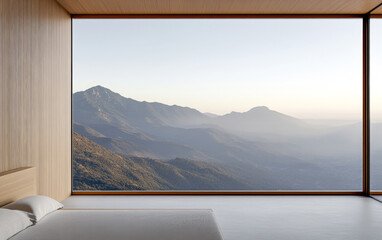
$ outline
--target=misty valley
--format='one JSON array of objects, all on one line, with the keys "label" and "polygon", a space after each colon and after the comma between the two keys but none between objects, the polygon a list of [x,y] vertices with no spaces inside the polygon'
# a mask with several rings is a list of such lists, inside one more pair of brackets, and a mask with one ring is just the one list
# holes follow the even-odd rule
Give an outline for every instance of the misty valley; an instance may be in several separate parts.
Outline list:
[{"label": "misty valley", "polygon": [[[234,112],[220,116],[208,113],[202,113],[195,109],[158,103],[142,102],[127,98],[101,86],[97,86],[84,91],[74,93],[72,98],[73,130],[72,140],[73,144],[73,191],[103,190],[107,191],[142,190],[311,190],[358,190],[362,188],[362,122],[345,122],[335,124],[298,119],[270,109],[264,106],[255,107],[244,113]],[[373,123],[371,127],[372,159],[382,159],[382,147],[377,147],[382,141],[382,123]],[[382,162],[373,161],[372,174],[381,179],[373,180],[373,189],[382,189]]]}]

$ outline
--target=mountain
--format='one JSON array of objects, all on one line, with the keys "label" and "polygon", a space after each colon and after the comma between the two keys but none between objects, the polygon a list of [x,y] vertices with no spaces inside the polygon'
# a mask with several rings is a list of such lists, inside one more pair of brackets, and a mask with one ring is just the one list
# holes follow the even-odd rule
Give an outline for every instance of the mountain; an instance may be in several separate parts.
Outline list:
[{"label": "mountain", "polygon": [[[152,141],[145,141],[138,139],[123,131],[114,127],[110,126],[102,128],[102,134],[90,128],[77,124],[73,124],[73,130],[78,133],[85,136],[104,147],[116,153],[123,154],[127,154],[142,157],[156,158],[161,155],[166,157],[161,159],[181,158],[186,158],[187,155],[192,156],[187,158],[203,162],[218,165],[235,175],[243,182],[251,183],[252,188],[263,189],[280,187],[280,185],[270,178],[270,174],[258,167],[253,160],[255,155],[258,160],[257,164],[262,163],[266,165],[275,164],[272,160],[276,160],[279,158],[255,148],[250,142],[247,146],[237,138],[213,129],[177,129],[173,128],[165,129],[166,139],[171,140],[178,143],[174,144],[154,140]],[[116,138],[106,137],[96,137],[104,134],[107,135],[114,135]],[[96,136],[89,134],[89,132],[93,132]],[[180,141],[178,133],[182,138]],[[163,148],[155,148],[161,146]],[[179,147],[183,145],[183,149]],[[199,151],[193,149],[200,149]],[[154,145],[149,144],[154,143]]]},{"label": "mountain", "polygon": [[202,160],[211,159],[210,157],[186,145],[163,141],[158,141],[151,138],[142,133],[134,133],[112,126],[104,124],[93,125],[98,131],[86,126],[75,123],[73,123],[73,131],[82,135],[114,152],[121,154],[127,154],[142,157],[157,158],[155,159],[167,160],[180,157],[197,160]]},{"label": "mountain", "polygon": [[152,128],[165,126],[180,127],[178,126],[194,125],[205,121],[208,117],[194,109],[186,107],[170,106],[159,103],[140,102],[129,98],[126,98],[110,90],[100,86],[96,86],[85,91],[73,94],[73,116],[75,116],[75,121],[83,125],[100,124],[107,124],[131,131],[147,130]]},{"label": "mountain", "polygon": [[109,150],[76,133],[73,133],[73,189],[76,190],[203,190],[248,189],[249,186],[241,182],[225,171],[217,166],[196,161],[178,158],[165,162],[154,159],[120,155]]},{"label": "mountain", "polygon": [[212,120],[214,124],[227,131],[253,140],[264,139],[270,140],[273,139],[278,139],[287,137],[288,139],[293,138],[298,138],[318,134],[317,128],[301,120],[269,109],[268,107],[262,106],[259,107],[255,107],[244,113],[234,112],[215,118]]},{"label": "mountain", "polygon": [[[277,172],[277,162],[281,159],[290,159],[290,157],[273,154],[262,150],[253,143],[226,132],[218,127],[214,128],[204,126],[200,127],[195,123],[188,124],[181,120],[191,116],[200,120],[210,118],[195,110],[188,108],[183,108],[154,103],[138,102],[134,100],[125,98],[105,88],[98,86],[79,93],[75,93],[73,97],[73,121],[85,126],[106,137],[97,137],[86,135],[92,140],[117,153],[162,159],[179,158],[188,158],[214,164],[219,164],[226,169],[235,174],[242,180],[252,184],[252,187],[260,189],[279,188],[282,183],[274,180],[265,168],[258,166],[261,163]],[[175,127],[181,125],[196,125],[194,128],[188,127]],[[174,116],[175,122],[164,116]],[[180,116],[180,112],[185,113],[186,117]],[[150,115],[150,121],[144,121]],[[162,109],[167,109],[164,115]],[[79,129],[74,125],[75,131]]]},{"label": "mountain", "polygon": [[[86,135],[91,139],[105,147],[118,153],[130,154],[165,159],[181,157],[210,162],[224,163],[234,168],[239,166],[238,162],[243,166],[239,168],[246,168],[266,162],[278,161],[292,158],[279,153],[275,154],[271,151],[261,149],[254,140],[262,136],[257,132],[262,132],[269,136],[276,133],[281,128],[288,129],[295,132],[298,127],[305,127],[302,121],[271,110],[265,107],[254,108],[247,113],[235,113],[213,118],[207,116],[194,109],[175,106],[170,106],[158,103],[139,102],[129,98],[125,98],[101,86],[97,86],[73,95],[73,120],[79,124],[86,126],[110,139]],[[246,135],[257,136],[253,139],[245,139]],[[247,132],[240,132],[247,128]],[[261,182],[260,178],[256,182]]]},{"label": "mountain", "polygon": [[[296,190],[346,190],[357,189],[361,175],[360,166],[357,161],[362,157],[359,146],[362,145],[355,139],[360,139],[359,126],[355,124],[327,128],[314,126],[302,120],[271,110],[266,107],[256,107],[244,113],[233,112],[222,116],[211,117],[194,109],[157,103],[140,102],[120,95],[100,86],[73,94],[73,112],[74,130],[109,150],[121,156],[129,155],[129,160],[150,159],[151,163],[158,167],[165,163],[176,167],[184,171],[194,162],[199,164],[199,172],[203,169],[200,164],[216,166],[250,189],[263,190],[277,190],[281,189]],[[187,164],[177,165],[168,159],[189,159]],[[166,185],[152,185],[152,191],[158,187],[165,190]],[[144,165],[150,169],[150,164],[145,160]]]},{"label": "mountain", "polygon": [[255,107],[247,112],[242,113],[234,112],[221,116],[200,112],[195,109],[173,105],[171,106],[159,103],[140,102],[130,98],[126,98],[108,89],[101,86],[97,86],[84,91],[73,94],[73,112],[74,120],[79,123],[86,126],[104,124],[111,125],[133,132],[153,132],[162,127],[189,128],[213,128],[218,129],[241,136],[248,136],[252,140],[261,137],[275,137],[279,136],[298,137],[307,135],[317,133],[317,128],[302,120],[271,110],[266,107]]}]

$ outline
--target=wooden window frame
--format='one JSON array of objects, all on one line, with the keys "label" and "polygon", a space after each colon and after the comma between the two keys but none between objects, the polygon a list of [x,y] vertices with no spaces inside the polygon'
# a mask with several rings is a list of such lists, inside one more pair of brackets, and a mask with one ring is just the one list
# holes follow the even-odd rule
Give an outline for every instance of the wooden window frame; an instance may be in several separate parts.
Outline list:
[{"label": "wooden window frame", "polygon": [[[294,190],[290,191],[260,191],[256,190],[246,191],[219,191],[169,191],[165,190],[153,191],[129,191],[73,191],[73,182],[72,185],[72,195],[349,195],[370,196],[371,194],[378,195],[382,195],[382,192],[370,191],[370,103],[369,105],[370,97],[369,87],[370,79],[370,18],[382,18],[382,14],[378,15],[372,15],[371,12],[381,5],[378,5],[369,12],[365,14],[272,14],[193,14],[75,14],[71,15],[73,24],[73,19],[165,19],[246,19],[281,19],[294,19],[308,19],[327,18],[332,19],[336,18],[347,19],[351,18],[362,19],[363,23],[363,54],[363,76],[362,81],[363,85],[362,108],[362,121],[363,131],[362,135],[363,149],[363,176],[362,180],[363,184],[362,190],[356,191],[298,191]],[[72,94],[73,92],[73,64],[72,66]],[[73,27],[72,29],[72,44],[73,42]],[[72,57],[73,55],[73,43],[72,45]]]}]

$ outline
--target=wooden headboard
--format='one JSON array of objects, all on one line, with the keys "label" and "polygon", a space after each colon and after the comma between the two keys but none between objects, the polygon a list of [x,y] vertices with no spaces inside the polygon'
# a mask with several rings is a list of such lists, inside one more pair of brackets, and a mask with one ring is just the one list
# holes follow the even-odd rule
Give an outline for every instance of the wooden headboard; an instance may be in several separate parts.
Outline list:
[{"label": "wooden headboard", "polygon": [[0,173],[0,206],[4,205],[11,202],[28,196],[37,194],[36,185],[36,169],[33,167],[22,167],[24,168],[19,168]]}]

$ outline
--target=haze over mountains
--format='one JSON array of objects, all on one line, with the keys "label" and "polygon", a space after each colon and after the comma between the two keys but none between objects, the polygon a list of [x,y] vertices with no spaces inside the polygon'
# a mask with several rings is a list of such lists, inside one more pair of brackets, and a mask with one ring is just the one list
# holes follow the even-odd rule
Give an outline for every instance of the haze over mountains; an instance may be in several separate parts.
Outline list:
[{"label": "haze over mountains", "polygon": [[73,186],[74,190],[145,190],[149,189],[162,190],[182,190],[186,189],[201,190],[247,189],[247,186],[225,171],[225,170],[213,165],[179,158],[164,162],[159,160],[154,159],[120,155],[113,152],[76,133],[73,133],[73,153],[74,157],[73,172]]},{"label": "haze over mountains", "polygon": [[[77,190],[91,189],[128,190],[169,190],[173,189],[194,190],[206,189],[291,190],[345,190],[361,188],[361,124],[353,124],[336,127],[319,127],[299,119],[271,110],[266,107],[255,107],[244,113],[233,112],[222,116],[201,113],[195,109],[158,103],[140,102],[120,95],[101,86],[97,86],[84,91],[73,94],[73,130],[80,135],[75,134],[74,149],[75,177],[78,184],[82,181],[87,184],[79,184]],[[115,173],[126,178],[117,183],[108,176]],[[95,160],[84,153],[87,152],[94,156],[93,150],[97,152],[97,164],[88,164]],[[139,166],[141,178],[133,177],[133,170]],[[178,184],[179,178],[174,178],[174,173],[189,184]],[[101,183],[95,179],[110,179]],[[158,174],[158,169],[167,169]]]}]

